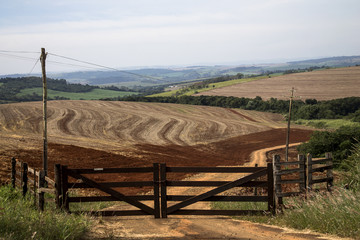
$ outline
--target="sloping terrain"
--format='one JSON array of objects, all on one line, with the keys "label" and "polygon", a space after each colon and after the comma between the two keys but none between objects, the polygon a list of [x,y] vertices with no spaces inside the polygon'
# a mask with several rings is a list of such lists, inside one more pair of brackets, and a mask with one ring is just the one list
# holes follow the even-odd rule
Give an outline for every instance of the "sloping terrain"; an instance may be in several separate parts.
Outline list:
[{"label": "sloping terrain", "polygon": [[[93,147],[101,149],[122,146],[137,143],[149,143],[157,145],[171,144],[182,145],[192,145],[217,141],[231,137],[277,128],[283,126],[280,115],[222,108],[198,106],[152,103],[118,102],[88,101],[50,101],[48,105],[48,127],[49,141],[60,143],[77,145],[83,147]],[[0,135],[17,135],[23,138],[41,139],[42,127],[42,104],[38,102],[0,105]]]},{"label": "sloping terrain", "polygon": [[[48,103],[49,121],[48,125],[49,143],[49,169],[52,173],[54,163],[66,164],[70,167],[102,167],[139,166],[150,165],[154,162],[167,162],[173,165],[196,165],[200,166],[213,165],[239,165],[248,160],[251,152],[263,148],[285,144],[285,125],[281,116],[277,114],[213,107],[154,103],[113,102],[91,101],[52,101]],[[6,176],[10,171],[10,162],[11,156],[27,162],[33,167],[40,168],[42,160],[42,106],[40,102],[29,102],[25,103],[7,104],[0,105],[0,165],[2,181],[8,181]],[[292,129],[291,142],[307,141],[312,131],[297,129]]]},{"label": "sloping terrain", "polygon": [[294,87],[296,91],[296,95],[301,97],[303,100],[308,99],[327,100],[354,96],[359,97],[360,95],[360,67],[348,67],[344,68],[330,69],[325,70],[285,75],[248,82],[221,88],[220,88],[197,94],[199,95],[229,96],[255,98],[257,95],[265,99],[273,98],[282,99],[287,99],[290,94],[290,90]]}]

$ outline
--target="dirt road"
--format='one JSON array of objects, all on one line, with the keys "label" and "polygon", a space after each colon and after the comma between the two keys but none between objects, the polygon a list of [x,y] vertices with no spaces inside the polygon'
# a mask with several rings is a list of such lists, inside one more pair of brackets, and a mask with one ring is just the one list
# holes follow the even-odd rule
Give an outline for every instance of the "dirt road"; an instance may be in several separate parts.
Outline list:
[{"label": "dirt road", "polygon": [[[296,230],[238,220],[224,216],[181,216],[171,215],[166,219],[155,219],[151,216],[117,217],[105,217],[98,221],[94,228],[87,236],[88,239],[152,239],[216,239],[234,239],[271,240],[275,239],[284,240],[308,240],[325,239],[334,240],[339,238],[306,231],[296,231]],[[232,180],[238,179],[242,175],[236,174],[204,173],[189,177],[187,180],[199,181]],[[255,162],[262,166],[266,164],[266,152],[284,148],[284,145],[268,148],[255,151],[251,154],[251,162],[244,164],[247,166],[254,166]],[[187,195],[198,194],[209,190],[212,188],[195,188],[170,188],[168,191],[169,195]],[[210,204],[207,202],[199,202],[187,207],[190,209],[210,209]],[[136,209],[124,204],[113,206],[107,210],[132,209]],[[293,146],[298,145],[295,142]]]}]

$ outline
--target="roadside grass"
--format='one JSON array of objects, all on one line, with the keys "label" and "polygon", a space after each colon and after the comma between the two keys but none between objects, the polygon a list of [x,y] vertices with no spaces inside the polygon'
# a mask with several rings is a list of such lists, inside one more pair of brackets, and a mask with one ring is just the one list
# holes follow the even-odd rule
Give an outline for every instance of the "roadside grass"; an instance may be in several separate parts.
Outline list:
[{"label": "roadside grass", "polygon": [[[23,198],[21,193],[19,191],[8,186],[2,186],[0,189],[0,238],[13,240],[14,239],[80,239],[83,237],[84,233],[88,231],[93,222],[91,216],[82,215],[68,214],[55,208],[55,203],[46,203],[46,210],[43,212],[38,211],[34,205],[34,202],[31,196]],[[96,207],[92,206],[93,210]]]},{"label": "roadside grass", "polygon": [[[322,233],[336,235],[342,237],[350,237],[356,239],[360,239],[360,201],[360,192],[356,192],[340,188],[336,188],[332,193],[313,193],[306,201],[301,197],[284,198],[286,208],[282,212],[278,212],[276,216],[268,215],[250,215],[238,217],[237,218],[244,220],[287,227],[303,230],[307,229]],[[216,209],[266,210],[266,203],[232,203],[218,202],[211,205]]]},{"label": "roadside grass", "polygon": [[[191,95],[199,93],[204,92],[215,89],[229,86],[237,84],[242,83],[248,82],[261,79],[268,78],[268,76],[260,76],[258,77],[250,78],[236,79],[222,82],[214,83],[209,83],[207,88],[195,89],[190,89],[183,94],[180,95]],[[149,97],[166,97],[175,96],[176,94],[176,92],[181,91],[181,89],[179,90],[174,90],[152,95],[146,96]]]},{"label": "roadside grass", "polygon": [[[106,98],[122,97],[132,95],[137,93],[134,92],[126,92],[116,91],[104,89],[93,89],[92,91],[83,93],[65,92],[57,91],[48,89],[48,96],[51,98],[55,98],[56,96],[61,97],[69,98],[71,100],[96,100]],[[42,88],[29,88],[21,90],[21,91],[17,96],[31,95],[34,93],[41,96],[42,94]]]},{"label": "roadside grass", "polygon": [[295,121],[295,124],[309,126],[321,129],[331,129],[335,130],[338,129],[343,126],[349,126],[353,127],[360,126],[360,123],[358,122],[354,122],[350,120],[346,119],[327,119],[309,120],[300,119]]}]

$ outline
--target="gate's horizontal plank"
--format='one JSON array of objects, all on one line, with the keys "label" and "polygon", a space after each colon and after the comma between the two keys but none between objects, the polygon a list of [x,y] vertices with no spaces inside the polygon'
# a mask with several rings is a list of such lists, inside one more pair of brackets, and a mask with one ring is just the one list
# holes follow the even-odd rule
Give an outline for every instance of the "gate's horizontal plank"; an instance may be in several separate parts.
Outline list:
[{"label": "gate's horizontal plank", "polygon": [[72,169],[70,170],[78,174],[90,174],[113,173],[142,173],[153,172],[153,167],[144,167],[140,168],[101,168],[83,169]]},{"label": "gate's horizontal plank", "polygon": [[296,161],[292,162],[281,162],[275,163],[276,166],[280,165],[281,166],[298,165],[303,164],[305,163],[301,161]]},{"label": "gate's horizontal plank", "polygon": [[79,214],[87,214],[97,216],[130,216],[147,215],[151,215],[147,213],[147,212],[139,210],[125,210],[121,211],[75,211],[70,213]]},{"label": "gate's horizontal plank", "polygon": [[311,181],[311,184],[319,183],[332,181],[333,179],[333,177],[327,177],[329,178],[316,179]]},{"label": "gate's horizontal plank", "polygon": [[189,209],[187,210],[178,210],[174,212],[170,213],[167,214],[170,215],[226,215],[230,216],[245,215],[256,215],[254,214],[263,215],[269,212],[266,210],[199,210],[193,209],[195,210]]},{"label": "gate's horizontal plank", "polygon": [[[68,197],[68,201],[71,202],[94,202],[111,201],[119,201],[119,200],[113,197],[109,196],[94,196],[90,197]],[[134,196],[128,196],[126,197],[131,198],[138,201],[154,200],[154,196],[152,195],[138,195]]]},{"label": "gate's horizontal plank", "polygon": [[166,172],[190,172],[199,173],[203,172],[208,173],[251,173],[266,169],[266,167],[166,167]]},{"label": "gate's horizontal plank", "polygon": [[303,183],[304,181],[305,180],[297,179],[294,179],[290,180],[282,180],[276,183],[279,184],[290,184],[299,183]]},{"label": "gate's horizontal plank", "polygon": [[315,168],[312,169],[311,173],[318,172],[323,172],[325,170],[333,169],[333,165],[326,165],[328,166],[324,166]]},{"label": "gate's horizontal plank", "polygon": [[[221,186],[225,184],[230,183],[230,181],[167,181],[166,184],[168,186],[179,186],[177,187],[183,186],[202,187],[212,187]],[[252,182],[248,182],[241,185],[243,187],[267,187],[267,181],[250,181]]]},{"label": "gate's horizontal plank", "polygon": [[[105,183],[98,182],[98,184],[100,184],[103,186],[114,188],[119,187],[137,187],[152,186],[154,185],[153,181],[138,181],[136,182],[108,182],[110,183],[103,182]],[[68,188],[94,188],[84,183],[68,183]]]},{"label": "gate's horizontal plank", "polygon": [[295,173],[302,173],[305,171],[301,169],[290,169],[288,170],[281,170],[275,171],[275,174],[279,176],[280,175],[285,175]]},{"label": "gate's horizontal plank", "polygon": [[318,164],[325,163],[332,160],[333,159],[329,159],[323,158],[325,159],[321,159],[313,160],[310,162],[313,164]]},{"label": "gate's horizontal plank", "polygon": [[[250,202],[267,202],[268,200],[268,196],[213,196],[206,199],[200,201],[231,201]],[[192,197],[196,197],[195,196],[177,195],[167,195],[167,201],[183,201]]]}]

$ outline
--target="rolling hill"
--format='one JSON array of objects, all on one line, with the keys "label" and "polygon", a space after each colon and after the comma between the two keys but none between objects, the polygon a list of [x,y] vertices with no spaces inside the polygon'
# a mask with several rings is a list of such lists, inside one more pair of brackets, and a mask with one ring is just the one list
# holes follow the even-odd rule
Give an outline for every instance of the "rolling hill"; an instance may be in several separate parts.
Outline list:
[{"label": "rolling hill", "polygon": [[279,99],[287,99],[290,94],[290,90],[294,87],[296,91],[296,95],[301,97],[303,100],[308,99],[327,100],[354,96],[359,98],[360,94],[360,67],[347,67],[343,68],[329,69],[324,70],[300,73],[290,74],[253,81],[211,90],[197,94],[195,95],[228,96],[254,98],[258,95],[264,99],[276,98]]}]

